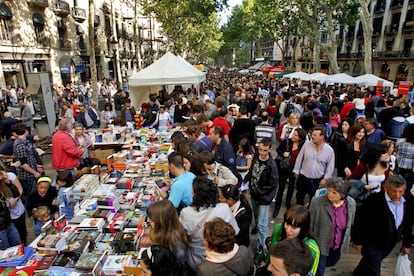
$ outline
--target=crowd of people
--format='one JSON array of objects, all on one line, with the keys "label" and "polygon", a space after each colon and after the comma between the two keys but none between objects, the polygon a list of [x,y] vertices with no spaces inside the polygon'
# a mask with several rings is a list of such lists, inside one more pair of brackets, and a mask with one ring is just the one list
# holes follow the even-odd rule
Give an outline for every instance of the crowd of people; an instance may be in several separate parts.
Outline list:
[{"label": "crowd of people", "polygon": [[[280,79],[263,79],[213,71],[199,89],[177,87],[169,94],[163,90],[157,95],[151,94],[147,102],[135,108],[124,88],[117,90],[113,82],[99,81],[97,94],[106,101],[101,111],[93,101],[90,84],[72,84],[65,87],[54,86],[58,124],[52,139],[52,164],[57,173],[57,180],[45,176],[42,160],[33,148],[39,137],[32,135],[35,130],[30,96],[4,97],[1,105],[2,135],[6,140],[0,149],[1,157],[14,159],[10,166],[0,171],[0,187],[2,199],[0,229],[0,250],[27,240],[23,225],[25,212],[34,220],[36,235],[44,222],[56,216],[56,201],[63,203],[65,215],[70,219],[73,214],[73,202],[63,202],[61,191],[73,184],[79,169],[93,165],[96,160],[88,148],[91,142],[87,130],[114,124],[153,128],[164,131],[177,125],[182,128],[171,136],[172,153],[168,156],[169,175],[171,180],[169,193],[161,193],[162,200],[148,207],[150,248],[142,255],[142,268],[157,275],[213,274],[230,275],[277,275],[281,271],[303,275],[323,275],[326,267],[335,265],[351,245],[361,250],[362,258],[354,273],[358,275],[380,275],[381,262],[403,236],[402,253],[409,254],[412,241],[412,188],[414,181],[414,109],[412,100],[387,92],[379,95],[373,90],[352,86],[331,86]],[[284,202],[286,209],[282,222],[275,225],[269,237],[269,217],[277,218]],[[7,107],[19,105],[20,116],[12,117]],[[256,251],[253,257],[248,250],[252,240]]]}]

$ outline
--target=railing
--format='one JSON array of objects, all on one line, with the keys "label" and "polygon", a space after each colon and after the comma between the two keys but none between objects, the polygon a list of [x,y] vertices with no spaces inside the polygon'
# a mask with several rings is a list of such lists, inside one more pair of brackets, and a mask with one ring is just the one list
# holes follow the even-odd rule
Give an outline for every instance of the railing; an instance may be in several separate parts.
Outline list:
[{"label": "railing", "polygon": [[49,6],[48,0],[28,0],[28,3],[30,6],[37,7],[45,8]]},{"label": "railing", "polygon": [[402,7],[404,2],[404,0],[393,0],[391,3],[391,8],[393,8]]},{"label": "railing", "polygon": [[392,35],[397,33],[398,31],[398,24],[393,24],[385,26],[385,34],[388,35]]},{"label": "railing", "polygon": [[64,1],[56,1],[54,5],[54,10],[57,15],[62,16],[66,16],[70,14],[70,7],[68,3]]},{"label": "railing", "polygon": [[58,45],[60,49],[71,49],[72,47],[71,41],[67,40],[60,39],[59,41],[58,39]]},{"label": "railing", "polygon": [[85,21],[86,19],[86,10],[82,8],[76,7],[74,7],[72,11],[72,15],[75,20],[81,22]]}]

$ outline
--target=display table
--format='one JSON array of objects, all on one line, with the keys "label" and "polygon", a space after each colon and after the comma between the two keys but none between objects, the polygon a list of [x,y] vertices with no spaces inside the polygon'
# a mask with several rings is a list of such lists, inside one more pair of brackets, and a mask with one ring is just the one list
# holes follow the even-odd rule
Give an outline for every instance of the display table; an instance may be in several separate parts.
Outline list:
[{"label": "display table", "polygon": [[[142,275],[139,262],[142,251],[149,245],[147,234],[149,225],[146,221],[146,208],[160,198],[161,191],[165,191],[169,188],[165,183],[169,181],[165,176],[168,171],[168,164],[166,154],[170,146],[167,136],[173,132],[159,134],[151,130],[140,130],[121,137],[125,138],[120,151],[114,153],[107,157],[108,171],[84,175],[69,188],[65,189],[62,194],[64,201],[74,207],[74,216],[69,220],[64,215],[53,221],[49,221],[42,229],[42,234],[33,241],[30,246],[37,252],[21,265],[24,268],[33,269],[32,273],[44,271],[46,259],[50,262],[46,269],[49,275],[78,275],[86,272],[95,275]],[[98,142],[97,145],[111,145],[106,142]],[[60,206],[61,216],[64,209]],[[43,263],[43,267],[39,267],[39,263]]]}]

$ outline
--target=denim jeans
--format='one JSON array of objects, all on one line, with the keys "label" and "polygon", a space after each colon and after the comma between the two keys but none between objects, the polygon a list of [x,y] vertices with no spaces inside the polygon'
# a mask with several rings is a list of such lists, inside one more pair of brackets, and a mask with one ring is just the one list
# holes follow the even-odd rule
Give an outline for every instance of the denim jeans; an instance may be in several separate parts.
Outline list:
[{"label": "denim jeans", "polygon": [[270,205],[259,205],[252,197],[252,207],[254,211],[255,217],[256,222],[258,230],[258,242],[256,247],[258,250],[262,246],[264,246],[268,233],[269,215],[269,211]]},{"label": "denim jeans", "polygon": [[10,247],[17,245],[21,243],[19,233],[13,223],[12,223],[5,229],[0,231],[0,250],[4,250]]},{"label": "denim jeans", "polygon": [[34,228],[34,232],[36,237],[40,235],[41,233],[41,229],[45,223],[46,222],[37,221],[33,221]]}]

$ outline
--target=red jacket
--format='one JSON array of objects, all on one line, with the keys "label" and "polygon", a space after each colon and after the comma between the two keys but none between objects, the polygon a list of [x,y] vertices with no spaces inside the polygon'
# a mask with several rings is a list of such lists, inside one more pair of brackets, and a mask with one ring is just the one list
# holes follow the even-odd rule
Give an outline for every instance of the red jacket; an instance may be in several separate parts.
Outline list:
[{"label": "red jacket", "polygon": [[348,102],[344,104],[340,113],[341,119],[346,118],[349,113],[351,109],[355,107],[355,104],[351,102]]},{"label": "red jacket", "polygon": [[52,160],[53,168],[57,170],[70,169],[77,168],[79,165],[79,160],[83,153],[83,150],[78,148],[74,140],[70,134],[64,131],[60,130],[53,135],[52,140]]}]

